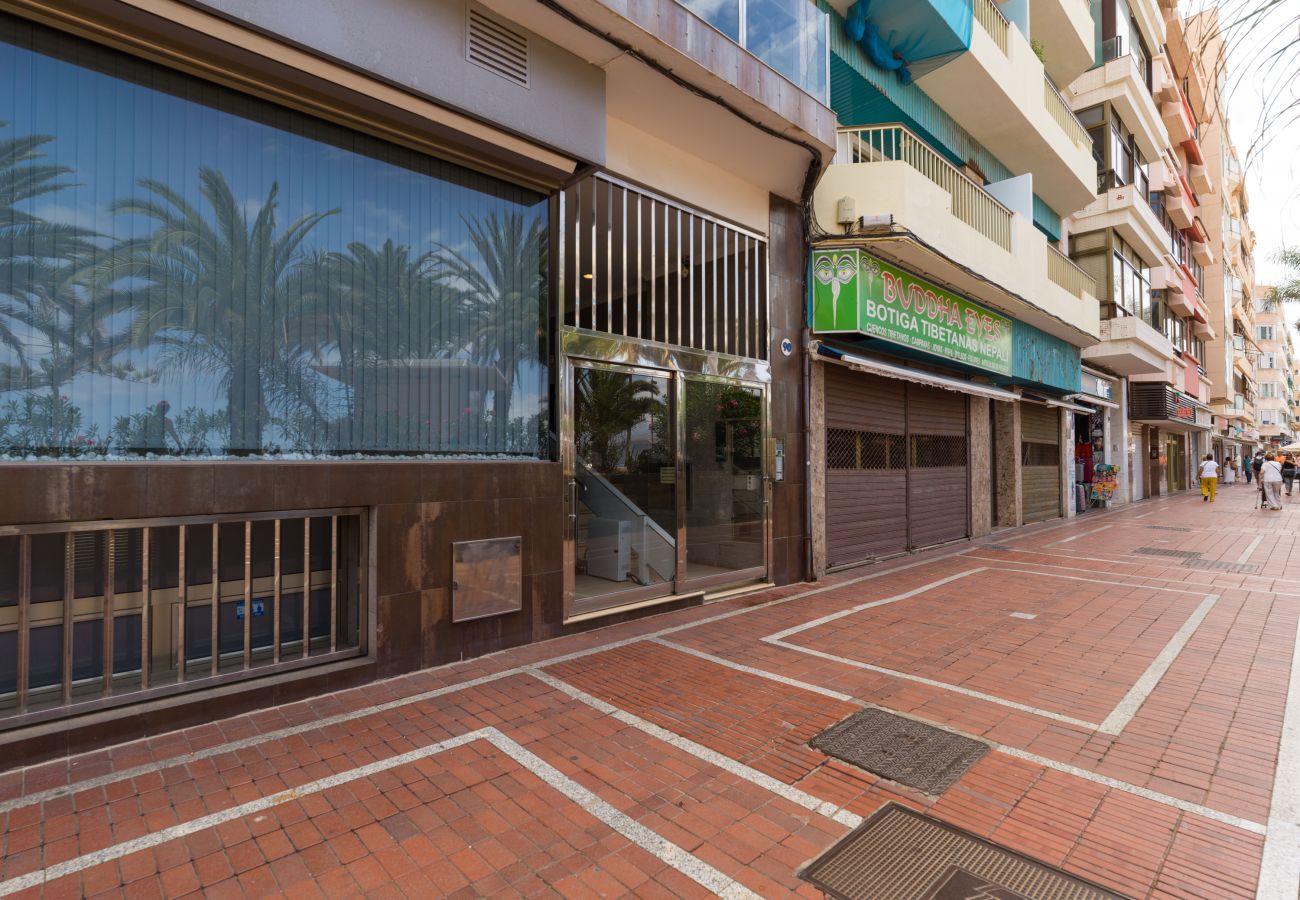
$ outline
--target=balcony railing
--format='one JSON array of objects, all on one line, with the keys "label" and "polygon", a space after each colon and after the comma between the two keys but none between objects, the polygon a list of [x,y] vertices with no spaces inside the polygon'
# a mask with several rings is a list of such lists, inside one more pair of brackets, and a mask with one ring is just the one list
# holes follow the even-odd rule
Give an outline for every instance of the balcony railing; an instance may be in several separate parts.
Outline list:
[{"label": "balcony railing", "polygon": [[1049,78],[1045,74],[1044,79],[1044,101],[1047,111],[1072,141],[1079,147],[1091,147],[1091,141],[1086,129],[1077,118],[1066,101]]},{"label": "balcony railing", "polygon": [[992,38],[1004,55],[1008,52],[1008,43],[1009,25],[1008,21],[993,0],[973,0],[974,17],[987,34]]},{"label": "balcony railing", "polygon": [[1011,250],[1012,213],[979,185],[941,156],[924,141],[901,124],[841,129],[837,136],[836,164],[868,164],[889,161],[904,161],[936,184],[950,195],[952,214],[1007,251]]},{"label": "balcony railing", "polygon": [[0,729],[341,659],[365,652],[365,511],[360,509],[324,509],[221,516],[0,527]]},{"label": "balcony railing", "polygon": [[1056,284],[1082,299],[1086,294],[1095,298],[1097,294],[1095,280],[1066,256],[1049,243],[1046,247],[1047,251],[1047,269],[1049,278]]}]

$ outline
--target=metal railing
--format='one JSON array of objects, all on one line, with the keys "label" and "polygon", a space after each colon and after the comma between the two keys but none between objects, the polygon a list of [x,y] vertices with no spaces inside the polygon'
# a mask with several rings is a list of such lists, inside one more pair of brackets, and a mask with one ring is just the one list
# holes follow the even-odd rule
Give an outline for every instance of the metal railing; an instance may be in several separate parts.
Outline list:
[{"label": "metal railing", "polygon": [[883,125],[840,129],[837,138],[836,164],[857,164],[896,161],[905,162],[927,177],[950,195],[952,214],[1007,251],[1011,251],[1011,233],[1012,213],[985,190],[903,125]]},{"label": "metal railing", "polygon": [[1005,56],[1008,50],[1008,43],[1009,23],[993,0],[974,0],[973,6],[974,18],[984,30],[994,41]]},{"label": "metal railing", "polygon": [[1045,73],[1044,78],[1044,103],[1048,112],[1065,133],[1078,147],[1090,147],[1091,141],[1086,129],[1074,114],[1069,105]]},{"label": "metal railing", "polygon": [[1095,279],[1079,267],[1075,263],[1049,243],[1046,247],[1047,253],[1047,269],[1050,280],[1081,299],[1086,295],[1096,298],[1097,292]]},{"label": "metal railing", "polygon": [[365,510],[350,508],[158,519],[0,526],[0,730],[89,710],[325,662],[365,653]]}]

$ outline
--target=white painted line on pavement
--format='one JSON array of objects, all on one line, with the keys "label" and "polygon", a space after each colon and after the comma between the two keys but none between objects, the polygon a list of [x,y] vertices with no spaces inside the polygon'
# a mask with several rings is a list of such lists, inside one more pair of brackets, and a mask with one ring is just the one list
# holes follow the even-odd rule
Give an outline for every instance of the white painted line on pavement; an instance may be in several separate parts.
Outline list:
[{"label": "white painted line on pavement", "polygon": [[863,707],[876,709],[987,744],[995,750],[1057,771],[1128,793],[1174,808],[1191,813],[1255,834],[1265,834],[1265,828],[1262,824],[1125,782],[1024,750],[999,743],[945,724],[933,722],[917,714],[889,708],[821,687],[737,662],[683,645],[656,638],[655,643],[713,662],[725,667],[833,698],[847,701]]},{"label": "white painted line on pavement", "polygon": [[1246,564],[1255,550],[1257,549],[1264,539],[1263,535],[1259,535],[1252,540],[1244,552],[1240,555],[1236,561],[1239,564]]},{"label": "white painted line on pavement", "polygon": [[[655,631],[552,657],[461,682],[318,719],[127,768],[107,774],[76,780],[69,783],[0,802],[0,814],[83,790],[106,785],[294,736],[306,732],[325,728],[471,689],[528,672],[537,667],[557,664],[628,646],[657,637],[672,634],[878,579],[917,567],[961,556],[968,551],[966,546],[953,551],[923,558],[901,565],[879,570],[837,583],[828,584],[752,606],[742,607]],[[409,672],[393,678],[369,683],[368,688],[409,677]],[[318,702],[358,689],[351,688],[314,699]],[[69,760],[104,752],[98,750],[72,756]]]},{"label": "white painted line on pavement", "polygon": [[787,642],[786,638],[862,611],[911,598],[963,578],[991,570],[987,567],[977,567],[890,597],[865,603],[800,624],[761,638],[762,642],[897,678],[939,688],[1091,730],[1098,730],[1099,724],[1026,705],[990,694],[948,683],[843,657]]},{"label": "white painted line on pavement", "polygon": [[1109,524],[1091,530],[1082,532],[1052,543],[1054,545],[1068,543],[1110,529],[1113,525]]},{"label": "white painted line on pavement", "polygon": [[1208,594],[1190,616],[1170,639],[1166,645],[1107,717],[1099,729],[1103,734],[1118,735],[1126,727],[1155,688],[1196,630],[1212,609],[1220,597],[1215,594]]},{"label": "white painted line on pavement", "polygon": [[765,789],[805,809],[822,815],[850,828],[856,828],[863,821],[860,816],[743,764],[730,757],[713,750],[617,707],[543,671],[535,670],[528,673],[558,691],[597,710],[716,767]]},{"label": "white painted line on pavement", "polygon": [[1267,829],[1263,849],[1257,895],[1264,900],[1293,900],[1300,892],[1300,629],[1294,642],[1278,760],[1272,788]]},{"label": "white painted line on pavement", "polygon": [[762,639],[769,642],[778,641],[790,636],[868,609],[886,605],[920,595],[957,580],[986,571],[988,567],[977,567],[929,583],[905,592],[882,599],[856,605],[850,608],[832,613],[786,629],[768,636]]},{"label": "white painted line on pavement", "polygon": [[478,740],[487,741],[598,820],[677,871],[719,896],[752,899],[758,896],[702,860],[639,823],[490,725],[431,745],[330,775],[306,784],[157,831],[0,882],[0,896],[6,896],[138,852],[338,786],[425,759]]},{"label": "white painted line on pavement", "polygon": [[1149,511],[1136,516],[1131,517],[1134,519],[1142,519],[1147,517],[1153,514],[1153,512]]}]

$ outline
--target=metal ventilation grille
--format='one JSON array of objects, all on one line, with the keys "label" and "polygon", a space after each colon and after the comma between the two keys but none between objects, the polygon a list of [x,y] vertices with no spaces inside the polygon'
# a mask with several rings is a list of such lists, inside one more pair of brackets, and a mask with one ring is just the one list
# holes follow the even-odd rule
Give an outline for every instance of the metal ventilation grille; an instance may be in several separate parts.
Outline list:
[{"label": "metal ventilation grille", "polygon": [[469,61],[491,71],[508,80],[523,87],[529,87],[528,43],[527,38],[508,28],[472,7],[469,11],[466,42],[466,56]]}]

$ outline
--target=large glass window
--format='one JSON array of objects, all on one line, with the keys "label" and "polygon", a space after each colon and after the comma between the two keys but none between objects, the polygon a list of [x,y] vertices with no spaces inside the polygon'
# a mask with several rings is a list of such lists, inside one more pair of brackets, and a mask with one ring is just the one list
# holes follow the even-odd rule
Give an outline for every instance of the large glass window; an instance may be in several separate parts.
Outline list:
[{"label": "large glass window", "polygon": [[0,455],[149,455],[538,454],[547,382],[543,345],[547,228],[546,200],[533,192],[7,16],[0,23],[0,182],[17,188],[0,196]]},{"label": "large glass window", "polygon": [[812,0],[681,0],[684,6],[814,97],[825,102],[828,97],[828,15]]}]

